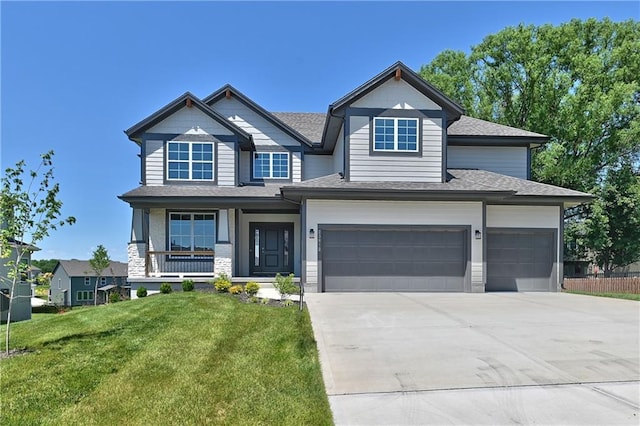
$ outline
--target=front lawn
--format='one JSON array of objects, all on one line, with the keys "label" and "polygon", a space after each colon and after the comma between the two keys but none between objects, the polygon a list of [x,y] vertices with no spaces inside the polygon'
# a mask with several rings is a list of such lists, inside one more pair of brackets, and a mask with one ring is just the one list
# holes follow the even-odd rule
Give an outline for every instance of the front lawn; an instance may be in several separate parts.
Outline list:
[{"label": "front lawn", "polygon": [[25,347],[35,352],[0,360],[1,382],[0,425],[49,424],[116,424],[139,425],[162,424],[332,424],[332,418],[322,379],[316,348],[307,311],[299,312],[296,307],[279,308],[243,303],[227,295],[192,292],[157,296],[96,307],[76,308],[63,314],[35,314],[33,320],[12,324],[12,347]]},{"label": "front lawn", "polygon": [[580,291],[570,290],[565,290],[565,292],[569,293],[585,295],[593,296],[606,297],[624,299],[631,300],[640,301],[640,294],[626,293],[593,293]]}]

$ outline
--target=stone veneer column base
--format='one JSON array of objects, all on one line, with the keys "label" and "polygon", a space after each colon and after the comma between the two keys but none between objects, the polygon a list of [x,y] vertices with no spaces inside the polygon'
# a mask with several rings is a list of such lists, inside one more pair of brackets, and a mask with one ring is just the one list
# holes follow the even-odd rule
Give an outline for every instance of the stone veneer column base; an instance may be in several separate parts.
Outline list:
[{"label": "stone veneer column base", "polygon": [[217,276],[223,273],[232,278],[233,272],[232,258],[233,248],[233,244],[222,244],[218,243],[215,247],[215,251],[214,272],[216,276]]}]

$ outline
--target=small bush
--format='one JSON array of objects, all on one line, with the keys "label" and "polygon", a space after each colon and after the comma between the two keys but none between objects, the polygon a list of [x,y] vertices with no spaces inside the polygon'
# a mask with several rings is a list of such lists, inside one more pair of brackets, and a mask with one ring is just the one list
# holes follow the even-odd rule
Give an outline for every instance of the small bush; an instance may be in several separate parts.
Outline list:
[{"label": "small bush", "polygon": [[142,298],[147,296],[147,290],[143,285],[136,290],[136,294],[138,298]]},{"label": "small bush", "polygon": [[71,308],[65,308],[60,306],[54,305],[42,305],[40,306],[36,306],[32,307],[32,313],[36,313],[53,314],[58,313]]},{"label": "small bush", "polygon": [[240,294],[243,292],[243,288],[242,285],[234,285],[230,287],[229,290],[230,293],[235,295]]},{"label": "small bush", "polygon": [[162,283],[160,287],[160,293],[164,294],[168,294],[172,292],[173,291],[172,286],[168,283],[164,282],[166,283]]},{"label": "small bush", "polygon": [[285,307],[293,306],[294,304],[294,303],[291,299],[287,299],[282,302]]},{"label": "small bush", "polygon": [[290,295],[298,292],[299,290],[298,286],[294,284],[294,274],[290,274],[285,277],[278,273],[275,278],[274,287],[280,294],[282,300],[286,299]]},{"label": "small bush", "polygon": [[250,302],[253,303],[258,303],[259,299],[255,296],[251,296],[249,299]]},{"label": "small bush", "polygon": [[244,291],[250,296],[255,296],[258,292],[260,288],[260,287],[259,283],[253,281],[246,283]]},{"label": "small bush", "polygon": [[230,287],[231,287],[231,278],[227,275],[228,274],[222,273],[212,281],[215,288],[218,292],[228,292]]},{"label": "small bush", "polygon": [[182,288],[184,292],[189,292],[194,290],[194,282],[191,280],[186,280],[182,281]]},{"label": "small bush", "polygon": [[115,292],[109,294],[109,303],[116,303],[120,301],[120,294]]},{"label": "small bush", "polygon": [[264,298],[260,299],[260,302],[264,305],[265,305],[269,304],[270,300],[269,298]]}]

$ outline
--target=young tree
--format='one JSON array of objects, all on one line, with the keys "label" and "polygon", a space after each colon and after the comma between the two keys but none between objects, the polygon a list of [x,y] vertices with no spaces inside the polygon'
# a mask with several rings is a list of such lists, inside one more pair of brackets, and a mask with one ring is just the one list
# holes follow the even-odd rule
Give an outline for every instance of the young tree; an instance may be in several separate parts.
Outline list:
[{"label": "young tree", "polygon": [[30,171],[25,183],[24,173],[26,164],[24,160],[17,162],[14,168],[7,168],[1,180],[0,207],[0,212],[2,224],[0,235],[0,256],[5,259],[11,257],[13,258],[4,265],[8,268],[9,292],[9,308],[7,316],[5,347],[8,356],[10,349],[10,331],[12,306],[16,295],[16,287],[26,273],[29,266],[23,262],[38,243],[48,236],[51,231],[62,225],[75,223],[75,217],[60,218],[62,203],[58,198],[59,186],[54,180],[52,159],[55,152],[49,151],[41,156],[41,161],[37,169]]},{"label": "young tree", "polygon": [[93,251],[92,257],[89,261],[91,267],[96,274],[96,278],[94,290],[94,305],[97,305],[97,295],[99,281],[102,275],[103,271],[109,267],[111,262],[106,247],[100,245]]}]

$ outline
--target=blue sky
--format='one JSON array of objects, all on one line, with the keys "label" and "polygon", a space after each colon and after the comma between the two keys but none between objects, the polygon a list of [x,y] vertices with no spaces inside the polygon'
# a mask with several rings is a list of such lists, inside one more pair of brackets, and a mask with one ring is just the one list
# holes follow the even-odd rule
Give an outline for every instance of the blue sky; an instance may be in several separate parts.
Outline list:
[{"label": "blue sky", "polygon": [[396,61],[417,69],[446,48],[467,51],[488,35],[517,24],[558,24],[574,18],[609,17],[615,21],[640,18],[639,2],[373,2],[281,2],[277,3],[171,2],[1,2],[1,89],[1,141],[0,162],[3,170],[22,158],[35,167],[41,154],[53,148],[56,180],[60,183],[64,214],[76,216],[77,224],[59,229],[38,245],[43,249],[34,258],[88,258],[99,243],[105,246],[113,259],[125,261],[131,221],[129,206],[115,197],[139,185],[138,149],[122,132],[188,90],[202,98],[228,82],[270,111],[325,112],[328,105]]}]

